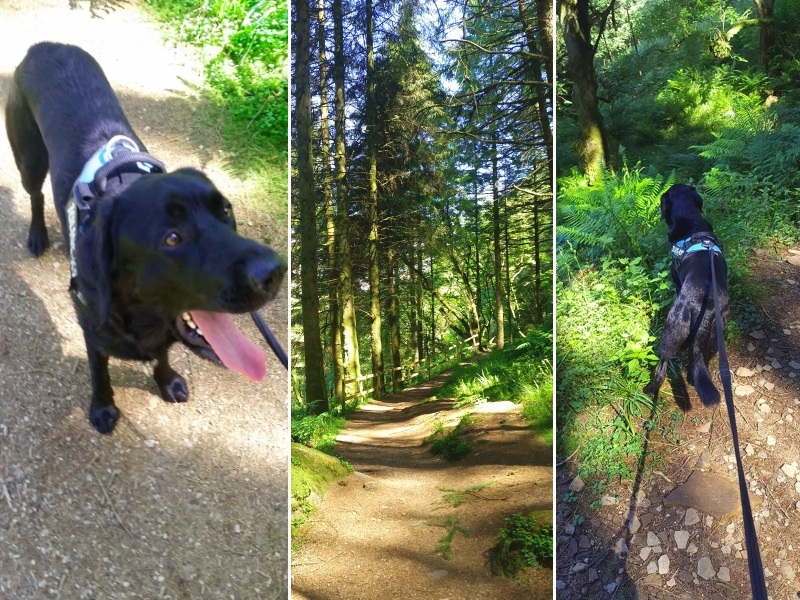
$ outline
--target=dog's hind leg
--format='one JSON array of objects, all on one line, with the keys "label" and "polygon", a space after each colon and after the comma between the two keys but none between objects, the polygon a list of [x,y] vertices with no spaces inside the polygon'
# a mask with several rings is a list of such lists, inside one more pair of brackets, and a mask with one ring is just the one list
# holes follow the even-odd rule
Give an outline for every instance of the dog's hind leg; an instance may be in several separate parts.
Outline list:
[{"label": "dog's hind leg", "polygon": [[644,393],[655,398],[666,376],[669,361],[678,351],[689,335],[690,331],[691,317],[690,312],[685,303],[678,299],[670,309],[659,345],[658,353],[659,361],[650,383],[644,388]]},{"label": "dog's hind leg", "polygon": [[22,185],[31,198],[31,221],[27,243],[28,250],[35,256],[39,256],[50,246],[44,218],[44,199],[42,188],[49,166],[48,152],[37,124],[28,104],[21,95],[16,85],[12,83],[6,108],[6,127],[9,140],[17,167],[20,172]]},{"label": "dog's hind leg", "polygon": [[184,378],[172,369],[168,361],[168,351],[166,348],[157,359],[156,365],[154,369],[154,378],[159,388],[162,399],[168,402],[186,402],[189,397],[189,392],[187,384]]}]

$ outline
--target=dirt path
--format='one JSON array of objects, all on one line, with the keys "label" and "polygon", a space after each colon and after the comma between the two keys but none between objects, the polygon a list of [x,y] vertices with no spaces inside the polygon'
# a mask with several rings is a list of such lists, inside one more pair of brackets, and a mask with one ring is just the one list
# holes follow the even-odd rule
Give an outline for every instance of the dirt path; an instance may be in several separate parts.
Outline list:
[{"label": "dirt path", "polygon": [[[45,189],[49,238],[57,244],[38,261],[25,250],[29,210],[2,126],[0,136],[0,493],[0,600],[111,598],[164,599],[214,598],[251,600],[287,597],[287,376],[270,354],[266,381],[255,384],[174,348],[171,362],[188,380],[193,396],[186,405],[170,405],[160,401],[148,365],[112,360],[111,378],[123,417],[112,436],[97,435],[86,419],[89,383],[83,338],[67,293],[68,265],[47,182]],[[286,240],[286,224],[271,222],[248,202],[249,182],[234,180],[224,171],[213,133],[195,122],[197,63],[188,51],[167,47],[157,26],[146,18],[135,0],[3,0],[0,4],[0,105],[5,103],[11,73],[31,44],[45,39],[81,45],[98,59],[119,95],[133,125],[152,153],[172,168],[185,165],[203,168],[233,202],[246,234],[257,238],[269,231],[274,239]],[[280,339],[286,344],[286,287],[264,313]],[[244,319],[240,323],[254,340],[259,339],[255,328]]]},{"label": "dirt path", "polygon": [[[445,599],[552,598],[552,571],[545,569],[532,570],[517,581],[491,575],[486,552],[493,546],[504,518],[512,513],[552,507],[552,447],[535,441],[519,413],[519,407],[508,402],[488,403],[474,412],[478,420],[467,439],[474,443],[472,452],[464,459],[450,463],[433,456],[423,443],[437,421],[452,427],[468,409],[454,409],[452,400],[424,401],[447,379],[448,372],[429,382],[372,403],[355,413],[337,439],[336,451],[356,469],[341,485],[333,485],[304,531],[301,549],[292,556],[292,597],[313,600],[394,598]],[[428,523],[456,516],[468,535],[456,534],[452,543],[452,557],[448,560],[433,551],[447,529]],[[486,483],[491,485],[467,496],[459,507],[443,501],[444,489],[461,490]]]},{"label": "dirt path", "polygon": [[[667,458],[649,469],[650,474],[636,491],[630,481],[613,482],[602,499],[592,494],[588,485],[576,494],[568,491],[575,478],[574,464],[559,470],[557,481],[557,584],[559,599],[576,600],[585,598],[648,599],[711,599],[751,597],[741,515],[714,519],[702,511],[691,514],[688,506],[672,506],[667,495],[694,475],[719,476],[722,483],[707,492],[712,496],[724,487],[724,495],[739,498],[727,410],[723,407],[712,410],[703,408],[692,389],[690,397],[694,407],[674,432],[655,432],[650,442]],[[757,314],[731,314],[738,325],[752,323],[739,338],[728,343],[739,433],[769,594],[772,599],[796,599],[800,594],[800,558],[797,532],[800,525],[800,340],[800,247],[778,255],[759,252],[750,259],[751,288],[761,295],[748,299],[757,308]],[[633,506],[636,522],[632,532],[626,528],[629,506]],[[665,386],[660,403],[672,403],[669,386]],[[599,500],[604,505],[598,509],[589,508],[589,504]],[[582,523],[573,519],[576,513],[585,518]]]}]

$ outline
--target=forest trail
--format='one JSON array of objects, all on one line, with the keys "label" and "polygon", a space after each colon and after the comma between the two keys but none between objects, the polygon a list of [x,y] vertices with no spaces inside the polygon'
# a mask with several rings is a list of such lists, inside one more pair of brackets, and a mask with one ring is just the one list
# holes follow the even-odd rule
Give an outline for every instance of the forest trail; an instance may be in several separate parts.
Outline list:
[{"label": "forest trail", "polygon": [[[285,598],[288,592],[287,488],[288,440],[287,373],[269,352],[266,380],[256,384],[174,347],[170,362],[186,377],[192,396],[186,404],[167,404],[160,399],[148,364],[112,359],[110,373],[122,418],[111,436],[98,435],[87,419],[90,390],[85,344],[68,293],[69,267],[48,181],[45,185],[46,222],[53,247],[37,260],[25,248],[31,211],[6,139],[3,109],[13,71],[32,43],[47,40],[78,44],[97,58],[117,93],[131,123],[152,154],[172,169],[187,165],[203,169],[234,204],[243,234],[260,240],[268,233],[285,241],[286,222],[277,225],[253,206],[251,182],[231,177],[213,127],[205,127],[197,115],[202,66],[190,49],[171,47],[160,28],[134,0],[3,0],[0,4],[0,398],[0,600],[161,598],[175,600],[214,598],[245,600]],[[287,338],[287,287],[285,282],[276,300],[262,312],[284,345]],[[263,344],[249,319],[236,317],[250,339]],[[287,246],[277,250],[286,257]]]},{"label": "forest trail", "polygon": [[[572,468],[559,469],[557,484],[557,509],[558,595],[564,600],[634,598],[641,600],[743,598],[751,596],[741,513],[715,518],[701,509],[705,499],[724,489],[723,496],[739,498],[729,419],[724,402],[711,409],[702,406],[693,389],[689,389],[693,407],[674,431],[654,432],[651,447],[668,449],[666,459],[649,468],[637,491],[629,480],[614,482],[600,499],[587,486],[576,493]],[[800,594],[800,558],[797,552],[797,532],[800,527],[800,339],[800,246],[780,252],[756,250],[749,259],[750,285],[758,294],[746,298],[755,310],[744,314],[742,301],[731,306],[731,317],[744,331],[726,343],[733,380],[737,424],[767,587],[771,598],[797,598]],[[692,477],[717,482],[692,503],[674,502],[670,494]],[[669,384],[662,388],[659,410],[672,410]],[[630,506],[636,516],[632,535],[625,530]],[[598,499],[601,506],[591,512],[582,507]],[[716,358],[712,363],[712,374],[720,388]],[[573,517],[579,510],[588,517],[576,525]]]},{"label": "forest trail", "polygon": [[[454,408],[454,401],[433,396],[453,371],[446,371],[431,381],[368,404],[352,415],[338,439],[334,450],[354,467],[355,472],[329,490],[303,530],[300,550],[292,552],[292,597],[299,600],[399,598],[442,599],[541,599],[552,597],[552,570],[541,568],[527,571],[516,581],[492,574],[487,557],[508,514],[552,509],[552,447],[536,440],[520,414],[520,407],[509,402],[488,403],[471,408]],[[477,420],[463,435],[474,447],[465,458],[452,462],[434,456],[425,442],[437,422],[450,429],[469,411]],[[448,560],[434,550],[449,529],[431,524],[449,519],[468,531],[467,536],[458,531],[452,539],[452,554]],[[464,492],[461,505],[443,500],[444,495],[455,490]]]}]

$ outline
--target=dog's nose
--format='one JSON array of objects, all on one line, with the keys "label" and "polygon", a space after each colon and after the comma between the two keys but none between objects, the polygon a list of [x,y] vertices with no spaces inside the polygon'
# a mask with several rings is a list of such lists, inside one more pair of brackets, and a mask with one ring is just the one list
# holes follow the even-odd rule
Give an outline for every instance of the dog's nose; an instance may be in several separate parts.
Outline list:
[{"label": "dog's nose", "polygon": [[268,257],[261,257],[248,262],[246,268],[248,274],[254,287],[266,293],[271,296],[275,294],[282,281],[284,275],[287,269],[285,262],[276,255]]}]

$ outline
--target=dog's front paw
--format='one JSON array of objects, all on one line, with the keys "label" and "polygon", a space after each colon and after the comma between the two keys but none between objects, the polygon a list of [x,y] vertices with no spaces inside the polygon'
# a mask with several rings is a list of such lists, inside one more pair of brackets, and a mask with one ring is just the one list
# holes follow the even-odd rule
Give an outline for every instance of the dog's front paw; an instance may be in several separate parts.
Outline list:
[{"label": "dog's front paw", "polygon": [[179,402],[186,402],[189,398],[189,392],[187,384],[185,380],[182,376],[175,374],[173,378],[167,383],[159,386],[162,398],[165,401],[174,403]]},{"label": "dog's front paw", "polygon": [[49,238],[46,230],[38,231],[31,229],[28,234],[27,245],[28,249],[34,257],[40,257],[49,246]]},{"label": "dog's front paw", "polygon": [[110,405],[93,405],[90,409],[90,420],[93,426],[102,434],[110,434],[113,430],[120,416],[120,412],[116,406],[112,404]]},{"label": "dog's front paw", "polygon": [[646,386],[643,390],[644,394],[654,398],[658,393],[660,386],[656,382],[652,382]]}]

